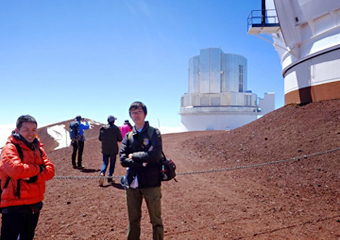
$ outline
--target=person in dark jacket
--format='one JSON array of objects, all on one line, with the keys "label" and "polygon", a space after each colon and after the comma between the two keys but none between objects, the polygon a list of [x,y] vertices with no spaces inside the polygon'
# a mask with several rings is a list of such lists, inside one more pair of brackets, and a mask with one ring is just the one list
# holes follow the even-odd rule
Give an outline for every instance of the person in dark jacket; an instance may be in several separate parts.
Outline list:
[{"label": "person in dark jacket", "polygon": [[[107,120],[108,124],[100,128],[99,137],[99,139],[101,142],[103,158],[103,162],[100,173],[100,176],[105,176],[106,170],[108,166],[109,158],[110,160],[110,164],[108,176],[108,180],[109,184],[114,182],[112,178],[114,172],[116,160],[116,156],[118,153],[118,142],[122,142],[122,138],[120,130],[114,123],[116,119],[114,116],[110,115]],[[103,184],[104,178],[100,178],[99,181],[99,185],[103,187]]]},{"label": "person in dark jacket", "polygon": [[55,173],[54,165],[47,156],[43,148],[43,145],[37,137],[37,121],[31,115],[24,115],[19,117],[16,123],[16,128],[8,138],[6,145],[3,148],[1,153],[0,170],[1,188],[2,192],[1,197],[2,219],[1,226],[1,239],[12,240],[22,239],[29,240],[34,238],[35,230],[43,204],[45,189],[45,182],[53,178]]},{"label": "person in dark jacket", "polygon": [[122,166],[128,168],[126,193],[127,195],[127,206],[129,223],[127,237],[128,240],[135,240],[140,239],[140,233],[141,209],[143,198],[145,199],[153,229],[153,240],[162,240],[164,230],[161,215],[161,194],[160,161],[162,157],[162,141],[160,132],[158,129],[151,127],[145,119],[147,112],[146,106],[141,102],[135,102],[130,105],[129,112],[130,116],[135,124],[132,131],[124,136],[120,150],[120,161]]}]

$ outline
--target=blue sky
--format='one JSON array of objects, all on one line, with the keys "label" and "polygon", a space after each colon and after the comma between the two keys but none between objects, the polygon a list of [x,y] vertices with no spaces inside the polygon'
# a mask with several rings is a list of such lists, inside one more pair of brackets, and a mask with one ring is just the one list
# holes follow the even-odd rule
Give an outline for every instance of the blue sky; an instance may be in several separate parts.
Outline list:
[{"label": "blue sky", "polygon": [[262,98],[265,92],[276,92],[276,109],[284,105],[283,81],[279,56],[271,44],[255,36],[247,34],[247,18],[251,10],[261,10],[261,0],[136,0],[1,0],[0,5],[0,102],[1,110],[0,125],[13,124],[21,114],[30,114],[36,118],[40,126],[71,119],[78,115],[100,122],[106,123],[107,116],[111,114],[117,117],[116,125],[121,125],[125,119],[129,119],[128,108],[132,102],[138,100],[144,102],[148,109],[147,120],[156,127],[180,127],[180,97],[188,91],[188,59],[199,54],[202,48],[220,47],[224,53],[232,53],[244,56],[248,61],[248,88]]}]

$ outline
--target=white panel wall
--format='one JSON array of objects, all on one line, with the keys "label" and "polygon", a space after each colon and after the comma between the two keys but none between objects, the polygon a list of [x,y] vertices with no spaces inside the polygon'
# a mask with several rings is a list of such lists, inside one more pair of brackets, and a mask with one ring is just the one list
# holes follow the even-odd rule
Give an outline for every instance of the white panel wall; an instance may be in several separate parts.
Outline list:
[{"label": "white panel wall", "polygon": [[266,93],[265,92],[263,100],[261,97],[259,100],[259,106],[261,109],[260,115],[264,115],[274,110],[275,110],[275,93]]},{"label": "white panel wall", "polygon": [[310,56],[334,47],[340,45],[340,0],[292,0],[288,1],[284,0],[274,0],[276,9],[280,23],[281,31],[277,34],[272,34],[274,42],[280,47],[276,47],[280,57],[283,71],[284,72],[299,60],[308,58]]},{"label": "white panel wall", "polygon": [[329,52],[324,54],[302,62],[296,65],[287,71],[285,75],[285,80],[284,84],[285,94],[292,91],[303,88],[316,85],[339,81],[340,77],[340,58],[339,60],[340,53],[340,49],[335,51]]},{"label": "white panel wall", "polygon": [[[229,92],[231,93],[227,93],[203,94],[186,94],[182,96],[182,103],[181,107],[194,106],[216,106],[216,101],[218,100],[212,100],[218,98],[220,103],[218,106],[248,106],[257,107],[256,98],[257,100],[257,95],[253,93],[247,93]],[[245,96],[250,96],[247,98],[251,100],[250,105],[249,104],[245,102]]]},{"label": "white panel wall", "polygon": [[199,115],[194,115],[182,116],[181,119],[182,124],[186,127],[188,131],[194,131],[217,130],[231,130],[240,127],[253,121],[257,119],[257,114],[240,114],[234,113],[229,115],[225,114],[226,115],[215,115],[211,114],[209,115],[205,114]]}]

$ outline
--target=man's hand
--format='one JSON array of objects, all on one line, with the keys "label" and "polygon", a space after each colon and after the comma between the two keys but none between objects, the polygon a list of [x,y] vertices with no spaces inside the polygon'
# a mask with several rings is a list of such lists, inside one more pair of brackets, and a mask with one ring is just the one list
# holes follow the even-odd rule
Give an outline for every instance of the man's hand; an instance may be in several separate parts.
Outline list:
[{"label": "man's hand", "polygon": [[45,170],[45,166],[41,165],[39,165],[40,171],[40,173]]},{"label": "man's hand", "polygon": [[133,155],[131,152],[128,156],[128,158],[132,159]]},{"label": "man's hand", "polygon": [[26,179],[25,180],[29,183],[35,183],[37,180],[38,176],[37,175],[30,178]]}]

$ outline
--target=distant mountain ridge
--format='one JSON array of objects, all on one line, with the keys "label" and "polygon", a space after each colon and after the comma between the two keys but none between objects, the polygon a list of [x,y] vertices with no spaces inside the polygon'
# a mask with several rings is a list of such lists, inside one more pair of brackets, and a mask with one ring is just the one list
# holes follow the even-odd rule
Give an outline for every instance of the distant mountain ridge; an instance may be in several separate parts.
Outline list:
[{"label": "distant mountain ridge", "polygon": [[[62,141],[63,147],[71,145],[70,144],[69,133],[68,129],[69,125],[75,119],[69,119],[71,120],[67,120],[39,128],[38,127],[37,133],[44,146],[45,151],[48,153],[55,150],[56,148],[60,147],[60,141],[61,143]],[[88,122],[91,128],[85,131],[84,130],[84,135],[87,140],[93,139],[94,138],[98,138],[99,132],[100,127],[104,125],[103,123],[100,123],[90,119],[83,119]],[[53,137],[52,136],[49,132],[51,129],[56,134],[52,134],[58,136],[59,136],[59,138]],[[57,129],[56,126],[60,126]]]},{"label": "distant mountain ridge", "polygon": [[[314,129],[315,134],[317,135],[317,128],[324,128],[320,125],[328,124],[333,129],[328,131],[336,131],[340,133],[340,129],[337,128],[340,123],[336,122],[340,119],[340,111],[338,108],[340,101],[339,99],[337,100],[331,100],[312,103],[305,105],[294,105],[296,104],[287,105],[281,108],[267,114],[257,120],[246,125],[231,131],[230,132],[238,138],[238,134],[248,132],[253,139],[253,136],[266,135],[266,139],[275,140],[276,144],[283,144],[285,139],[291,139],[287,134],[300,133],[296,136],[300,138],[307,131],[311,131]],[[59,144],[48,132],[48,128],[60,125],[64,125],[64,132],[66,130],[68,135],[68,126],[72,119],[49,125],[38,129],[38,134],[41,140],[44,143],[46,152],[50,152],[58,148]],[[90,125],[90,129],[85,131],[85,136],[87,140],[96,139],[98,138],[99,128],[105,124],[94,121],[90,119],[86,119]],[[191,132],[174,133],[172,134],[188,134]],[[331,144],[332,140],[330,138],[330,146]],[[320,135],[315,137],[320,138]],[[287,144],[291,144],[288,141]]]}]

